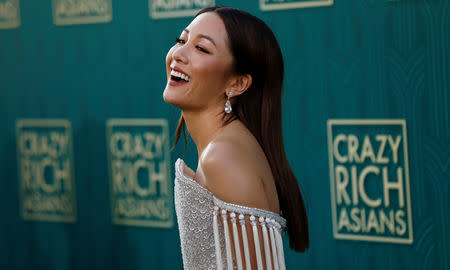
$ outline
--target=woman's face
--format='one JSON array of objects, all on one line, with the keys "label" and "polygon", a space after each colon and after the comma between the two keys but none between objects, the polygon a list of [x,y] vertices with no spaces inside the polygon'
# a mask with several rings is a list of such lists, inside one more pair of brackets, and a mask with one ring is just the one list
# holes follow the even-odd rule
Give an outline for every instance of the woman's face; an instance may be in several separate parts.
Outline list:
[{"label": "woman's face", "polygon": [[207,12],[196,17],[182,32],[177,42],[168,52],[166,58],[167,84],[165,89],[163,95],[165,101],[178,107],[184,111],[203,111],[205,110],[223,108],[225,102],[227,83],[231,73],[232,55],[228,47],[228,42],[226,30],[223,22],[219,16],[212,12]]}]

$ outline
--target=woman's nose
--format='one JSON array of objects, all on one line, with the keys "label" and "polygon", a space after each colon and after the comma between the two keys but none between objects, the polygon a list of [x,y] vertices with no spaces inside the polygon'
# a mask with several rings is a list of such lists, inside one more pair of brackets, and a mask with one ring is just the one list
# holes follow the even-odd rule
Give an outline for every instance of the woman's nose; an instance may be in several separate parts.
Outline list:
[{"label": "woman's nose", "polygon": [[186,45],[182,45],[184,46],[176,46],[173,51],[172,56],[173,58],[176,62],[187,63],[188,59],[187,55],[186,54]]}]

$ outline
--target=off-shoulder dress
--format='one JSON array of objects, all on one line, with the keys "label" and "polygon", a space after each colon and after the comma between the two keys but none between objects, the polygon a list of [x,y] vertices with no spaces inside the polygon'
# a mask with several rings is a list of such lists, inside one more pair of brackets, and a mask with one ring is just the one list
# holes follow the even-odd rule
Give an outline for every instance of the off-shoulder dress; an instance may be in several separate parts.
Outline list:
[{"label": "off-shoulder dress", "polygon": [[[270,211],[225,202],[219,199],[211,192],[184,173],[185,165],[183,160],[179,158],[175,164],[175,206],[181,242],[181,247],[184,269],[188,270],[217,269],[256,269],[261,270],[265,269],[284,270],[285,264],[283,248],[282,235],[286,228],[286,220],[278,214]],[[251,265],[251,261],[257,262]]]}]

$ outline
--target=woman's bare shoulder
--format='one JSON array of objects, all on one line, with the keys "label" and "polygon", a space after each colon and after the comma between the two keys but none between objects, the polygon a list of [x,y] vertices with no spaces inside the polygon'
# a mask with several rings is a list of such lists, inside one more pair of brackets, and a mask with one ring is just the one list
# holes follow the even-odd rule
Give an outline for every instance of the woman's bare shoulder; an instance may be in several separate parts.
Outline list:
[{"label": "woman's bare shoulder", "polygon": [[236,204],[265,209],[269,209],[263,182],[262,175],[263,170],[261,169],[264,164],[261,164],[260,160],[255,153],[256,152],[249,143],[246,138],[229,136],[225,135],[209,144],[198,161],[204,176],[207,187],[215,196],[224,201]]}]

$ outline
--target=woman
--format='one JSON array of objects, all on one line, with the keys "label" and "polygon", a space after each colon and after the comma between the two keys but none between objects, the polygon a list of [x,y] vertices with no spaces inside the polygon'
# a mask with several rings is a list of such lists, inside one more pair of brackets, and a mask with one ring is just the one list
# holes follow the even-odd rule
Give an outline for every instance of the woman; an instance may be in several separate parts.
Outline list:
[{"label": "woman", "polygon": [[198,164],[195,172],[186,166],[181,158],[176,161],[175,201],[185,269],[285,269],[281,233],[287,229],[290,239],[290,248],[303,252],[309,245],[309,239],[306,212],[297,181],[286,158],[281,131],[281,92],[283,76],[283,61],[279,46],[272,32],[264,22],[245,12],[227,7],[213,7],[201,10],[182,33],[168,53],[166,59],[168,82],[163,95],[165,101],[181,109],[182,113],[177,130],[175,144],[186,126],[198,150]]}]

